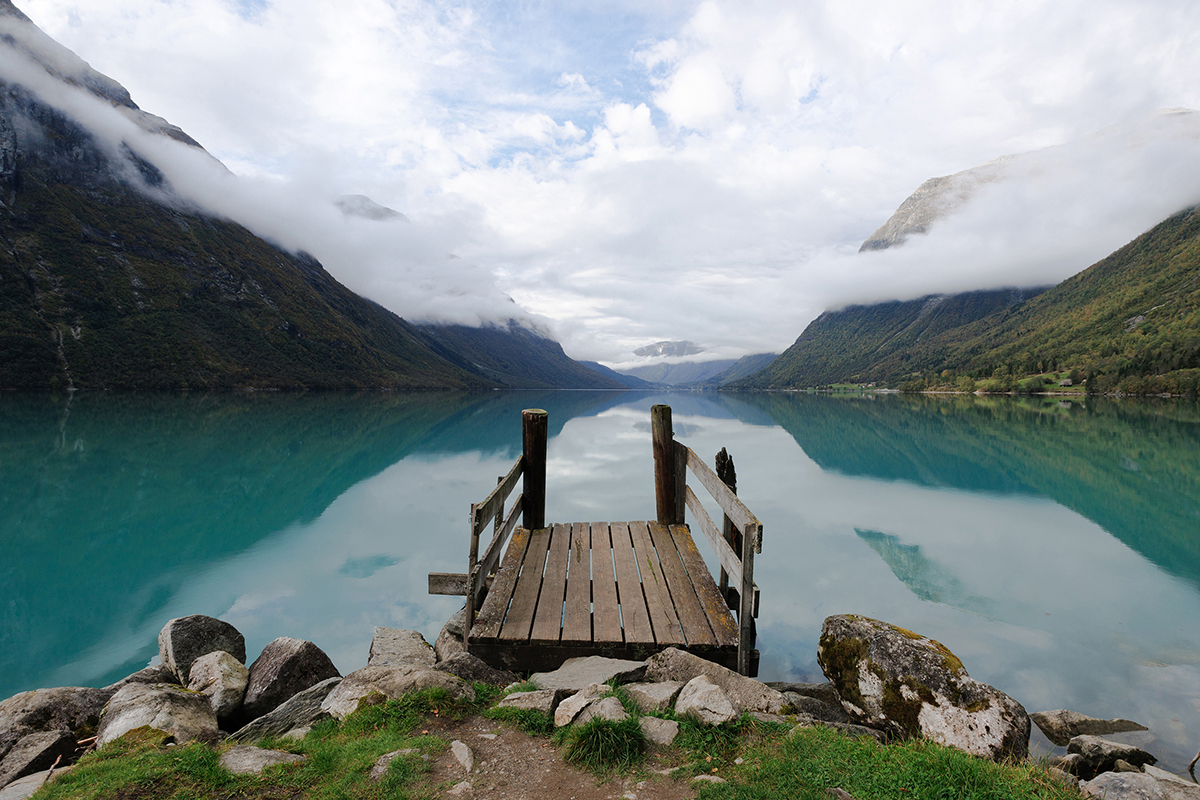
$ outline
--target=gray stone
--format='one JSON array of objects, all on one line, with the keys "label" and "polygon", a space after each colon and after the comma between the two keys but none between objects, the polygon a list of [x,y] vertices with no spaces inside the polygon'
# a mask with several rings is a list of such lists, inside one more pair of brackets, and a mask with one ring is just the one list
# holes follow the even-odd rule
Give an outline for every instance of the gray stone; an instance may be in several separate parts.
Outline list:
[{"label": "gray stone", "polygon": [[575,719],[575,725],[582,725],[593,719],[603,719],[614,722],[622,722],[630,717],[620,702],[615,696],[608,696],[589,703]]},{"label": "gray stone", "polygon": [[1068,754],[1078,754],[1081,758],[1075,771],[1081,778],[1086,779],[1098,774],[1111,771],[1114,767],[1117,760],[1123,760],[1137,767],[1141,767],[1147,764],[1154,765],[1157,760],[1153,755],[1135,746],[1116,742],[1094,736],[1083,735],[1071,738],[1068,744]]},{"label": "gray stone", "polygon": [[1089,735],[1102,736],[1106,734],[1149,730],[1135,721],[1123,719],[1111,719],[1107,720],[1090,717],[1070,710],[1060,709],[1056,710],[1036,712],[1029,715],[1031,719],[1053,744],[1066,747],[1071,738],[1081,735]]},{"label": "gray stone", "polygon": [[240,744],[234,746],[219,757],[219,764],[233,774],[260,774],[264,768],[283,764],[298,763],[306,760],[306,756],[279,751],[264,749],[249,745]]},{"label": "gray stone", "polygon": [[672,720],[668,720],[647,716],[639,717],[639,724],[648,741],[653,743],[666,746],[672,744],[679,732],[679,724]]},{"label": "gray stone", "polygon": [[624,688],[642,712],[649,713],[660,711],[665,711],[671,708],[684,684],[680,681],[665,681],[656,683],[643,682],[626,684]]},{"label": "gray stone", "polygon": [[452,755],[468,774],[473,771],[474,765],[474,756],[468,745],[458,740],[453,740],[450,749]]},{"label": "gray stone", "polygon": [[191,615],[167,621],[158,638],[160,661],[173,673],[180,684],[187,685],[191,664],[200,656],[216,651],[226,651],[245,664],[246,656],[244,637],[235,627],[218,619],[202,615]]},{"label": "gray stone", "polygon": [[368,657],[368,666],[390,666],[407,665],[432,668],[438,660],[433,648],[427,643],[422,634],[414,630],[397,629],[377,626],[374,631]]},{"label": "gray stone", "polygon": [[81,687],[60,687],[23,692],[0,702],[0,760],[23,737],[29,733],[58,730],[68,730],[85,739],[94,733],[103,705],[115,694],[116,690]]},{"label": "gray stone", "polygon": [[1019,702],[993,687],[971,679],[957,657],[942,644],[891,624],[856,615],[837,615],[825,619],[818,649],[818,663],[836,686],[844,708],[854,723],[887,730],[901,736],[924,736],[940,744],[996,760],[1007,758],[1023,759],[1028,755],[1029,717]]},{"label": "gray stone", "polygon": [[550,689],[525,692],[515,692],[504,697],[497,705],[498,707],[535,710],[549,715],[553,714],[563,693],[559,690]]},{"label": "gray stone", "polygon": [[610,687],[605,684],[592,684],[560,702],[554,712],[554,723],[556,727],[564,727],[571,724],[587,707],[597,700],[610,694]]},{"label": "gray stone", "polygon": [[795,713],[803,713],[825,721],[846,723],[850,723],[850,717],[840,703],[836,705],[831,705],[811,696],[802,695],[791,692],[785,692],[784,696],[794,709]]},{"label": "gray stone", "polygon": [[459,797],[468,794],[473,791],[473,785],[467,781],[463,781],[457,784],[456,784],[447,791],[447,796]]},{"label": "gray stone", "polygon": [[826,794],[838,800],[855,800],[851,794],[841,788],[835,787],[830,787],[826,789]]},{"label": "gray stone", "polygon": [[1124,773],[1106,772],[1092,780],[1081,783],[1079,788],[1085,794],[1109,800],[1168,800],[1155,779],[1142,773]]},{"label": "gray stone", "polygon": [[815,727],[824,727],[836,731],[845,736],[852,738],[862,738],[867,737],[872,738],[881,744],[886,744],[889,738],[886,732],[865,726],[849,723],[826,722],[803,714],[794,717],[797,723],[796,727],[789,732],[789,736],[795,735],[803,729]]},{"label": "gray stone", "polygon": [[557,671],[543,673],[534,673],[528,680],[542,689],[557,689],[569,692],[576,692],[594,683],[606,683],[613,680],[619,683],[624,683],[641,680],[646,670],[646,662],[615,659],[598,656],[590,656],[567,659]]},{"label": "gray stone", "polygon": [[704,783],[721,784],[726,783],[726,780],[718,776],[709,774],[701,774],[693,777],[691,783]]},{"label": "gray stone", "polygon": [[466,617],[466,608],[465,606],[448,619],[443,628],[443,630],[456,637],[462,638],[464,625]]},{"label": "gray stone", "polygon": [[434,653],[439,663],[448,660],[457,654],[466,653],[466,648],[461,638],[443,629],[435,641],[434,646]]},{"label": "gray stone", "polygon": [[1118,758],[1114,763],[1113,767],[1113,771],[1118,772],[1143,772],[1140,768],[1131,764],[1123,759]]},{"label": "gray stone", "polygon": [[145,726],[171,734],[176,742],[181,744],[193,740],[215,742],[219,735],[216,717],[206,697],[177,686],[162,684],[128,684],[117,692],[105,706],[101,714],[96,745],[101,746],[134,729]]},{"label": "gray stone", "polygon": [[311,726],[305,726],[292,729],[283,734],[281,738],[292,740],[301,740],[307,737],[307,736],[312,730]]},{"label": "gray stone", "polygon": [[813,698],[830,705],[840,705],[840,699],[833,683],[828,681],[823,683],[768,682],[765,685],[784,694],[792,693]]},{"label": "gray stone", "polygon": [[690,680],[681,690],[675,704],[676,716],[689,717],[704,725],[716,725],[737,720],[739,713],[724,690],[705,675],[701,674]]},{"label": "gray stone", "polygon": [[419,753],[418,749],[412,748],[406,748],[399,750],[390,752],[379,757],[369,772],[369,777],[372,781],[377,782],[383,779],[386,774],[391,763],[397,758],[409,756]]},{"label": "gray stone", "polygon": [[250,667],[249,678],[243,702],[243,714],[245,719],[254,719],[272,711],[294,695],[330,678],[341,676],[329,658],[321,649],[311,642],[288,637],[280,637],[269,643]]},{"label": "gray stone", "polygon": [[121,688],[130,683],[138,683],[153,684],[158,683],[179,684],[178,678],[169,668],[161,664],[148,666],[105,688],[114,694]]},{"label": "gray stone", "polygon": [[1047,768],[1046,772],[1048,776],[1056,782],[1064,786],[1071,787],[1077,787],[1079,782],[1077,778],[1068,772],[1056,767],[1051,766]]},{"label": "gray stone", "polygon": [[1159,783],[1159,787],[1169,800],[1200,800],[1200,786],[1192,781],[1148,764],[1143,767],[1145,774],[1156,779]]},{"label": "gray stone", "polygon": [[0,800],[26,800],[48,782],[54,781],[74,768],[74,765],[36,773],[16,780],[0,789]]},{"label": "gray stone", "polygon": [[77,745],[74,735],[66,730],[29,733],[20,739],[0,762],[0,788],[16,780],[38,772],[47,771],[57,763],[68,764],[74,761]]},{"label": "gray stone", "polygon": [[788,702],[781,693],[756,680],[677,648],[669,648],[650,658],[647,663],[646,680],[660,682],[669,680],[687,682],[700,675],[706,676],[715,684],[721,687],[739,712],[760,711],[779,714]]},{"label": "gray stone", "polygon": [[321,708],[340,720],[357,710],[360,700],[374,693],[378,693],[389,699],[396,699],[411,691],[429,688],[445,688],[453,697],[473,700],[475,696],[473,688],[455,676],[432,669],[402,665],[398,666],[368,666],[347,675],[342,681],[323,701]]},{"label": "gray stone", "polygon": [[199,692],[207,697],[218,719],[218,724],[222,724],[232,719],[240,712],[250,673],[247,668],[231,654],[223,651],[216,651],[204,655],[195,660],[191,666],[188,690]]},{"label": "gray stone", "polygon": [[465,652],[461,652],[452,655],[436,664],[434,668],[438,670],[458,677],[470,683],[479,682],[501,686],[509,684],[518,679],[515,674],[493,668],[474,655]]},{"label": "gray stone", "polygon": [[271,712],[256,719],[241,728],[228,738],[234,741],[251,741],[272,736],[282,735],[294,729],[307,727],[322,720],[330,718],[330,714],[321,708],[322,703],[334,688],[340,684],[341,679],[336,677],[327,679],[293,696]]}]

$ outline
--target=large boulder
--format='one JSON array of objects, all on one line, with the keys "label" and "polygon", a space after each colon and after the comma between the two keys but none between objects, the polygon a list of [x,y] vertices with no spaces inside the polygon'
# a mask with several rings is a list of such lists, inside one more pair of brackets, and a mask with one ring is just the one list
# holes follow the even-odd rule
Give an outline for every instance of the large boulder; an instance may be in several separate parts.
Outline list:
[{"label": "large boulder", "polygon": [[157,683],[180,684],[173,671],[163,664],[156,664],[144,668],[105,688],[114,694],[121,688],[130,683],[141,683],[152,684]]},{"label": "large boulder", "polygon": [[496,669],[470,653],[464,652],[458,652],[440,661],[433,668],[454,675],[470,683],[480,682],[500,686],[505,686],[519,680],[516,674]]},{"label": "large boulder", "polygon": [[511,708],[521,710],[533,710],[549,715],[554,713],[563,695],[563,690],[548,689],[524,692],[515,692],[505,696],[496,706],[500,708]]},{"label": "large boulder", "polygon": [[474,700],[475,694],[473,688],[457,677],[429,668],[402,665],[398,666],[368,666],[347,675],[342,681],[323,701],[321,709],[341,720],[357,709],[360,700],[372,694],[378,693],[389,699],[395,699],[411,691],[429,688],[445,688],[453,697]]},{"label": "large boulder", "polygon": [[592,684],[599,683],[606,683],[612,680],[622,683],[641,680],[646,670],[646,662],[608,658],[600,656],[589,656],[567,659],[556,671],[531,674],[529,681],[543,690],[555,689],[570,692],[577,692]]},{"label": "large boulder", "polygon": [[703,675],[722,688],[739,712],[759,711],[774,714],[780,713],[787,703],[782,693],[769,687],[765,684],[678,648],[669,648],[654,655],[647,661],[646,680],[655,682],[672,681],[688,682],[698,676]]},{"label": "large boulder", "polygon": [[936,641],[888,623],[856,615],[838,615],[825,619],[818,649],[818,663],[836,687],[843,706],[853,722],[885,730],[901,736],[924,736],[944,745],[996,760],[1011,757],[1022,759],[1028,755],[1029,718],[1021,704],[995,688],[970,678],[960,660],[947,648]]},{"label": "large boulder", "polygon": [[251,720],[268,713],[296,694],[326,679],[341,676],[329,658],[321,649],[311,642],[289,637],[280,637],[269,643],[250,667],[248,681],[243,702],[243,717]]},{"label": "large boulder", "polygon": [[217,719],[206,696],[176,686],[163,684],[135,684],[127,685],[117,692],[105,706],[101,714],[96,744],[100,747],[134,729],[147,727],[170,734],[178,744],[194,740],[214,743],[219,737]]},{"label": "large boulder", "polygon": [[295,729],[307,727],[322,720],[330,718],[330,714],[322,709],[321,705],[330,692],[341,682],[341,677],[327,679],[293,696],[271,712],[254,720],[230,735],[229,739],[233,741],[250,741],[271,736],[281,736]]},{"label": "large boulder", "polygon": [[191,615],[170,620],[164,625],[158,637],[159,653],[162,664],[172,671],[180,684],[186,685],[189,680],[190,667],[197,658],[211,652],[226,651],[244,664],[246,657],[244,636],[234,626],[218,619],[202,615]]},{"label": "large boulder", "polygon": [[0,788],[20,778],[49,769],[57,764],[68,764],[74,761],[77,744],[73,734],[66,730],[29,733],[21,738],[0,761]]},{"label": "large boulder", "polygon": [[624,688],[643,713],[649,713],[670,710],[684,684],[679,681],[665,681],[655,683],[645,682],[626,684]]},{"label": "large boulder", "polygon": [[194,661],[190,670],[190,678],[187,688],[192,691],[198,692],[208,697],[219,724],[224,724],[234,718],[240,712],[249,677],[249,670],[231,654],[224,651],[216,651],[202,656]]},{"label": "large boulder", "polygon": [[1068,754],[1077,754],[1082,758],[1075,765],[1075,772],[1085,780],[1091,776],[1110,771],[1114,769],[1118,760],[1122,760],[1137,767],[1155,764],[1157,760],[1153,755],[1133,745],[1116,742],[1091,735],[1082,735],[1071,738],[1067,746]]},{"label": "large boulder", "polygon": [[811,696],[803,695],[793,692],[785,692],[784,696],[797,714],[805,714],[824,721],[843,723],[849,723],[850,719],[848,714],[839,702],[835,704],[830,704]]},{"label": "large boulder", "polygon": [[434,650],[426,641],[420,632],[413,630],[399,629],[377,626],[374,630],[368,656],[368,666],[385,666],[406,665],[433,667],[437,662],[437,656]]},{"label": "large boulder", "polygon": [[1107,772],[1092,780],[1080,784],[1079,788],[1083,794],[1109,800],[1169,800],[1159,782],[1150,776],[1135,772],[1131,773],[1127,772],[1123,773]]},{"label": "large boulder", "polygon": [[1030,713],[1031,719],[1053,744],[1065,747],[1074,736],[1086,735],[1100,736],[1113,733],[1144,731],[1149,729],[1136,722],[1124,719],[1098,719],[1065,709]]},{"label": "large boulder", "polygon": [[85,687],[60,687],[23,692],[0,702],[0,760],[24,736],[31,733],[67,729],[82,739],[92,735],[99,723],[100,715],[105,703],[115,694],[116,689],[100,689]]}]

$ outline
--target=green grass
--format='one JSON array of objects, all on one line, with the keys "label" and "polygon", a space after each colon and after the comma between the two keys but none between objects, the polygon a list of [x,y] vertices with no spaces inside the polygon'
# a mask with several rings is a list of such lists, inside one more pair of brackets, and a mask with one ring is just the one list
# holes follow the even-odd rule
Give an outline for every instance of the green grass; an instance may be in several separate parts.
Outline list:
[{"label": "green grass", "polygon": [[616,771],[626,770],[641,762],[647,749],[647,740],[635,716],[618,722],[596,717],[582,724],[562,728],[555,736],[554,743],[562,745],[564,758],[567,762],[601,775]]}]

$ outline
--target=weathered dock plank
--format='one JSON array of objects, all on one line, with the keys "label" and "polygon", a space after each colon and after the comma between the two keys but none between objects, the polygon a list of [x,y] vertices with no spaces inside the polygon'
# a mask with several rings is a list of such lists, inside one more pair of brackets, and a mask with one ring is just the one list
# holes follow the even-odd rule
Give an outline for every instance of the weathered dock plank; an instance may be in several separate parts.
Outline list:
[{"label": "weathered dock plank", "polygon": [[706,616],[677,551],[674,539],[668,526],[655,522],[649,522],[649,529],[671,597],[671,602],[677,614],[686,640],[689,645],[711,646],[717,644]]},{"label": "weathered dock plank", "polygon": [[569,557],[567,587],[561,641],[566,642],[591,642],[593,638],[591,604],[591,548],[590,525],[586,523],[571,523],[570,528]]},{"label": "weathered dock plank", "polygon": [[592,558],[593,608],[593,624],[595,641],[619,643],[624,641],[614,573],[609,526],[607,522],[592,522],[591,527]]},{"label": "weathered dock plank", "polygon": [[614,561],[617,579],[617,589],[625,640],[632,642],[654,642],[653,630],[650,623],[649,614],[633,547],[628,523],[611,523],[610,528]]}]

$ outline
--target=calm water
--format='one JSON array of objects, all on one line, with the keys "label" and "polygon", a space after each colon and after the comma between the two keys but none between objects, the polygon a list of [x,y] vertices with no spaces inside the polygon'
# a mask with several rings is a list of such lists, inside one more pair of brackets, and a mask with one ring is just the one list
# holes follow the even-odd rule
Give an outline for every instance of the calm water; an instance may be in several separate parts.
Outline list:
[{"label": "calm water", "polygon": [[398,396],[152,396],[0,397],[0,698],[41,685],[104,685],[154,659],[157,633],[168,618],[199,612],[229,620],[246,635],[249,656],[281,634],[314,640],[345,672],[364,665],[373,625],[417,628],[431,641],[460,600],[426,595],[426,573],[466,569],[468,504],[483,497],[520,451],[519,410],[538,406],[550,411],[548,520],[650,519],[654,510],[648,407],[659,401],[674,406],[676,435],[708,459],[724,445],[737,461],[741,496],[766,526],[756,577],[762,591],[759,643],[762,679],[820,680],[814,652],[824,617],[849,611],[880,618],[937,638],[962,658],[972,676],[1008,691],[1031,711],[1064,707],[1101,717],[1124,716],[1151,726],[1152,734],[1125,734],[1180,772],[1200,745],[1200,407],[1181,403],[1014,401],[1008,399],[722,395],[558,392]]}]

